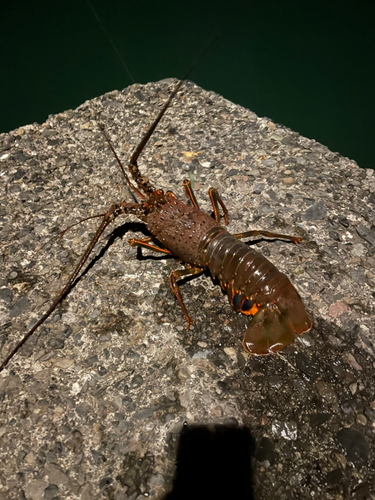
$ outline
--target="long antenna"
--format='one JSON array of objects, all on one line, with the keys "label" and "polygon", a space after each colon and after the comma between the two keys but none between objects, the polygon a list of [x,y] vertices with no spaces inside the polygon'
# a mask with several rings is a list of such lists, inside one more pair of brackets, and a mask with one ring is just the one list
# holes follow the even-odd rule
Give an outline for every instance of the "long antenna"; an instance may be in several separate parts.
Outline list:
[{"label": "long antenna", "polygon": [[[8,363],[30,337],[45,321],[53,312],[59,304],[71,290],[81,270],[85,264],[97,242],[107,226],[118,216],[124,214],[129,214],[137,216],[142,215],[144,210],[144,205],[135,203],[128,203],[125,202],[113,205],[104,215],[101,223],[70,277],[68,279],[60,293],[59,293],[43,316],[39,320],[21,340],[6,357],[0,366],[0,372],[6,367]],[[183,82],[179,81],[174,88],[167,101],[135,150],[130,160],[129,168],[138,185],[141,189],[141,186],[138,181],[143,179],[139,172],[136,160],[148,141],[152,133],[167,109],[172,99],[178,91]],[[126,180],[135,192],[144,200],[145,197],[130,181],[110,141],[106,136],[107,141],[119,164]],[[143,188],[147,189],[147,184],[144,182]]]},{"label": "long antenna", "polygon": [[204,49],[196,58],[192,63],[189,68],[181,79],[181,80],[185,81],[193,70],[195,69],[198,64],[207,54],[212,48],[221,36],[223,32],[223,30],[221,30],[217,32],[217,33],[209,42]]},{"label": "long antenna", "polygon": [[86,0],[87,3],[91,9],[98,23],[105,34],[110,44],[125,70],[134,85],[135,81],[133,77],[133,76],[125,62],[122,56],[115,43],[114,43],[107,30],[101,21],[95,9],[90,1],[91,0]]}]

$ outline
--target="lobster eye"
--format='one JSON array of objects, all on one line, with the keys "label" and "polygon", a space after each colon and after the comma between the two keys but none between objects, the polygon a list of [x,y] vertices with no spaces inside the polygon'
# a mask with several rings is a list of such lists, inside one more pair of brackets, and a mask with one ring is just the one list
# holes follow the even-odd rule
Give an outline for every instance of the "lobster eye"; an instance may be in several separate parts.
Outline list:
[{"label": "lobster eye", "polygon": [[236,312],[240,310],[241,304],[241,300],[242,302],[243,297],[237,294],[234,294],[232,301],[232,305],[234,309]]},{"label": "lobster eye", "polygon": [[241,311],[244,312],[248,312],[252,307],[254,303],[254,302],[246,298],[242,304]]}]

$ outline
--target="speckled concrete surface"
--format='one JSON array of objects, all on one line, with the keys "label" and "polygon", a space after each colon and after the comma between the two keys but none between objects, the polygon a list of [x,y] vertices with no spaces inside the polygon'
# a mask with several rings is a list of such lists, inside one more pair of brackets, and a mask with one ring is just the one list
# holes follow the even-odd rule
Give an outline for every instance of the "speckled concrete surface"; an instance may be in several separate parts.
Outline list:
[{"label": "speckled concrete surface", "polygon": [[[196,193],[203,209],[211,210],[206,191],[211,186],[218,188],[230,212],[230,232],[261,229],[304,236],[304,242],[298,246],[279,241],[256,243],[261,251],[293,280],[314,320],[314,329],[284,350],[280,356],[248,358],[240,344],[247,320],[233,311],[219,287],[205,274],[181,286],[185,301],[194,322],[194,329],[187,333],[184,318],[168,284],[169,273],[182,265],[144,251],[142,257],[126,241],[135,235],[142,237],[140,222],[118,218],[96,249],[93,263],[58,310],[25,345],[0,376],[1,416],[0,441],[1,465],[0,499],[162,499],[172,487],[178,437],[184,423],[204,425],[214,423],[248,429],[257,443],[251,466],[254,499],[360,499],[375,498],[375,327],[374,323],[375,283],[375,174],[319,144],[188,82],[175,99],[140,160],[141,169],[159,187],[183,197],[182,180],[188,174],[194,178]],[[0,322],[2,359],[45,310],[68,276],[99,221],[86,222],[49,244],[50,236],[81,218],[104,212],[112,203],[130,198],[95,120],[98,114],[125,161],[171,90],[172,80],[112,92],[38,124],[29,125],[0,136],[1,228]]]}]

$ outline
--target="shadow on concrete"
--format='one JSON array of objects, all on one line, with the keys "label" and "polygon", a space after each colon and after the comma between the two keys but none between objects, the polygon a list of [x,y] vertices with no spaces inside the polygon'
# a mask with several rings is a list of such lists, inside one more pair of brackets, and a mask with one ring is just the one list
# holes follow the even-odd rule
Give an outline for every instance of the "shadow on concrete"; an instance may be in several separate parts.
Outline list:
[{"label": "shadow on concrete", "polygon": [[251,459],[254,454],[255,443],[254,439],[247,428],[213,424],[211,425],[185,425],[180,434],[177,449],[176,468],[172,491],[165,496],[162,500],[206,500],[210,498],[217,500],[226,500],[233,498],[254,499],[251,463]]}]

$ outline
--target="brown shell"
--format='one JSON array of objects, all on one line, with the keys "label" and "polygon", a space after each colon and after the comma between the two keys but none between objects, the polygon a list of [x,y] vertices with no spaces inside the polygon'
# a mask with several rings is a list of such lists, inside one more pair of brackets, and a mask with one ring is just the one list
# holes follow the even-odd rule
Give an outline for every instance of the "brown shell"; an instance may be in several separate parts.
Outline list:
[{"label": "brown shell", "polygon": [[176,256],[185,262],[198,267],[207,267],[207,263],[202,255],[199,254],[199,243],[211,228],[222,226],[202,211],[190,206],[171,196],[166,195],[167,202],[159,206],[153,211],[147,215],[146,221],[149,231],[168,249]]}]

